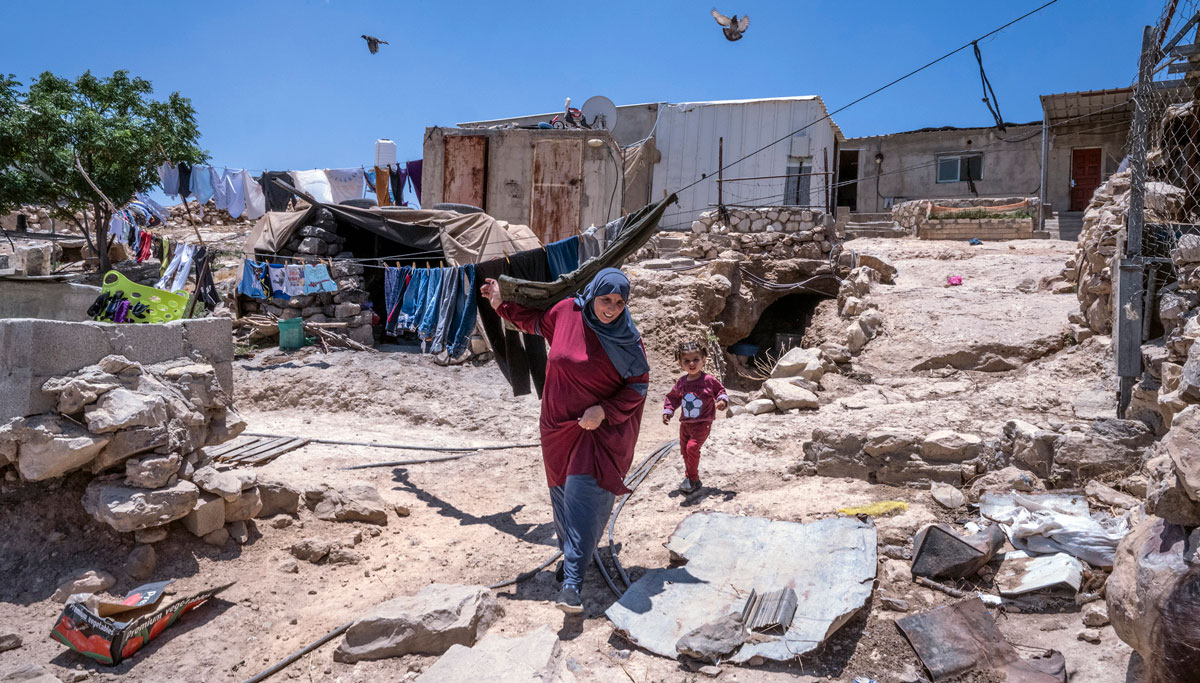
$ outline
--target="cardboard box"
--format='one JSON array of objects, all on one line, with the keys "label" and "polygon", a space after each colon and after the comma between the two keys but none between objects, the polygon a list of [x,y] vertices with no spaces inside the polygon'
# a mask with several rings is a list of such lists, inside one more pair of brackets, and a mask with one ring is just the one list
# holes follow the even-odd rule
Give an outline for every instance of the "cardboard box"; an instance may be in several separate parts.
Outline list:
[{"label": "cardboard box", "polygon": [[109,665],[114,665],[131,656],[149,641],[155,638],[183,614],[199,606],[234,583],[211,588],[189,596],[177,599],[161,607],[157,607],[170,581],[142,585],[135,589],[119,602],[106,601],[92,595],[87,601],[72,602],[66,605],[51,633],[51,637],[83,655]]}]

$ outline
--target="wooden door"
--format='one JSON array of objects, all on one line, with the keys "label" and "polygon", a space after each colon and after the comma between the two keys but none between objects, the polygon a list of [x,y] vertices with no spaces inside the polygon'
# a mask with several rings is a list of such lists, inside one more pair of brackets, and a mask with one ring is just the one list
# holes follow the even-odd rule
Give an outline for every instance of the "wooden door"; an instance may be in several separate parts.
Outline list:
[{"label": "wooden door", "polygon": [[1085,211],[1096,188],[1102,183],[1102,150],[1098,148],[1072,149],[1070,211]]},{"label": "wooden door", "polygon": [[533,184],[531,196],[530,229],[546,244],[570,237],[581,229],[582,161],[582,140],[543,140],[535,143],[533,158]]},{"label": "wooden door", "polygon": [[442,202],[466,204],[486,210],[485,203],[486,199],[487,137],[475,135],[447,135],[444,139],[444,167]]}]

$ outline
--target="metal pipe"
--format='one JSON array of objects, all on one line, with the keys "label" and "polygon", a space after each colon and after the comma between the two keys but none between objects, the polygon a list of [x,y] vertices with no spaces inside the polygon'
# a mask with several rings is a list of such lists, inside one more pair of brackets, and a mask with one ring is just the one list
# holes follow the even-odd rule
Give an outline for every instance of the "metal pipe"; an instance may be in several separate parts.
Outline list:
[{"label": "metal pipe", "polygon": [[1042,144],[1041,157],[1041,168],[1039,190],[1038,231],[1045,231],[1045,215],[1048,151],[1048,117],[1043,106]]},{"label": "metal pipe", "polygon": [[777,175],[767,176],[749,177],[734,178],[724,179],[723,182],[730,182],[754,180],[788,178],[814,176],[827,175],[831,175],[831,172],[810,172],[808,173],[801,173]]},{"label": "metal pipe", "polygon": [[[319,443],[333,445],[364,446],[370,447],[409,450],[444,452],[482,451],[505,450],[539,446],[538,443],[481,446],[448,447],[438,446],[412,445],[351,441],[298,437],[305,438],[312,443]],[[287,437],[292,439],[294,435],[285,435],[245,432],[241,435],[248,436],[279,438]]]},{"label": "metal pipe", "polygon": [[717,182],[718,196],[718,206],[723,206],[723,171],[724,167],[723,158],[723,137],[719,137],[718,158],[718,178]]}]

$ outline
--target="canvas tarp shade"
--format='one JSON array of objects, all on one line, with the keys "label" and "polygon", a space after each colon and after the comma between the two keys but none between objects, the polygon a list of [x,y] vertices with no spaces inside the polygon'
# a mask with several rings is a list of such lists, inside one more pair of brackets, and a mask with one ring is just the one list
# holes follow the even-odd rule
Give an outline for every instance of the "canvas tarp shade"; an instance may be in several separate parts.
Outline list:
[{"label": "canvas tarp shade", "polygon": [[551,282],[535,282],[517,279],[502,275],[499,279],[502,299],[545,311],[559,301],[580,291],[592,280],[599,271],[607,267],[619,267],[655,234],[660,220],[667,207],[676,200],[676,195],[672,194],[665,199],[637,210],[625,217],[625,226],[618,238],[608,245],[604,252],[580,265],[576,270],[561,276]]},{"label": "canvas tarp shade", "polygon": [[448,263],[452,265],[472,264],[540,247],[541,243],[533,232],[527,226],[496,219],[485,213],[462,214],[450,211],[423,210],[387,207],[378,211],[394,220],[407,225],[422,226],[436,226],[440,231],[440,244]]}]

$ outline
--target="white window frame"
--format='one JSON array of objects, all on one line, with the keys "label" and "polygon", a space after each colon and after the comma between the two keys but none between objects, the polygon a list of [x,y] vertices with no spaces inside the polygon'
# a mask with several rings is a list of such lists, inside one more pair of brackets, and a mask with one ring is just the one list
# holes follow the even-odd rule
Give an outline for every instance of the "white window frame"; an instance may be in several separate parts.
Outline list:
[{"label": "white window frame", "polygon": [[[983,153],[969,153],[967,154],[954,154],[938,155],[936,158],[935,172],[936,182],[940,184],[946,183],[965,182],[966,180],[963,173],[963,162],[970,159],[979,158],[979,177],[971,178],[972,182],[982,180],[983,160]],[[942,164],[948,161],[956,161],[956,176],[952,179],[942,177]]]}]

